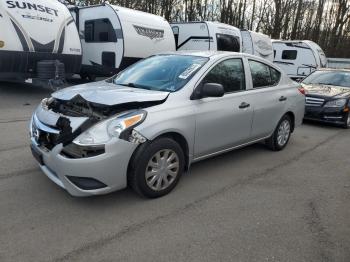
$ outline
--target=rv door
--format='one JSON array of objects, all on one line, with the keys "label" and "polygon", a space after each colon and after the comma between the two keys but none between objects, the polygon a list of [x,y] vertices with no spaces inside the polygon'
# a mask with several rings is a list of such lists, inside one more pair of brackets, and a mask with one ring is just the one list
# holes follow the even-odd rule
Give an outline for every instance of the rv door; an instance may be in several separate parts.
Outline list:
[{"label": "rv door", "polygon": [[121,62],[123,54],[123,38],[120,23],[116,13],[112,8],[107,5],[103,6],[99,6],[84,8],[80,9],[79,22],[80,32],[82,36],[83,56],[82,77],[87,76],[96,75],[107,76],[115,74]]}]

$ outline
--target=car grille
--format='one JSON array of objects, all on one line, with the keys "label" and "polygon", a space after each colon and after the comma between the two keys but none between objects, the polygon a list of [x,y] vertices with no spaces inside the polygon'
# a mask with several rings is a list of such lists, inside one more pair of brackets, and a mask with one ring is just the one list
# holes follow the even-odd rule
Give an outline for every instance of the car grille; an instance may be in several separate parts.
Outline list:
[{"label": "car grille", "polygon": [[320,107],[324,104],[325,100],[321,98],[307,97],[306,98],[306,106],[311,106]]}]

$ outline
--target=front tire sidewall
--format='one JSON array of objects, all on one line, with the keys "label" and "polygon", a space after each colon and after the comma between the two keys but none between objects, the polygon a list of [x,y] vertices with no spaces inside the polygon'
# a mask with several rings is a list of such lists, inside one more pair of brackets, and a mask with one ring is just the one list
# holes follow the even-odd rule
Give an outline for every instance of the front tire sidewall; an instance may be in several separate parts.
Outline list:
[{"label": "front tire sidewall", "polygon": [[[280,121],[279,122],[273,134],[267,141],[267,143],[271,150],[275,151],[279,151],[284,149],[287,145],[290,139],[292,130],[292,123],[291,119],[288,115],[284,115]],[[287,140],[283,146],[279,145],[278,140],[278,131],[280,126],[286,119],[289,123],[290,127],[290,131],[289,136]]]},{"label": "front tire sidewall", "polygon": [[[151,142],[147,142],[141,145],[137,151],[132,161],[131,169],[129,175],[129,184],[139,195],[150,198],[155,198],[163,196],[169,193],[174,189],[181,177],[184,170],[185,163],[184,154],[182,149],[178,143],[173,140],[169,138],[160,138]],[[150,188],[147,184],[145,176],[146,169],[151,157],[159,151],[166,149],[172,150],[178,155],[179,161],[179,172],[177,176],[170,186],[160,191],[156,191]]]},{"label": "front tire sidewall", "polygon": [[350,115],[349,111],[345,116],[345,118],[344,116],[345,120],[344,123],[343,128],[348,129],[350,128],[350,123],[348,123],[348,120],[350,116]]}]

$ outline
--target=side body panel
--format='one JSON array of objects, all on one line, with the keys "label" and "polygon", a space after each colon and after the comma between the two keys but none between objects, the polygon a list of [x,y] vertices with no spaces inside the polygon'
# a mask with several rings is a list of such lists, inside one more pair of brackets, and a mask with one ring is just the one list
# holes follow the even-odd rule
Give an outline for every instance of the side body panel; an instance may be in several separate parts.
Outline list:
[{"label": "side body panel", "polygon": [[272,43],[270,38],[266,35],[246,30],[241,30],[242,40],[243,44],[243,48],[242,52],[258,56],[267,60],[271,62],[273,62],[274,57]]},{"label": "side body panel", "polygon": [[[108,5],[102,5],[98,6],[95,6],[79,9],[79,32],[81,39],[83,50],[82,72],[97,75],[110,75],[116,72],[114,68],[119,68],[123,57],[124,47],[124,41],[120,23],[116,12]],[[86,31],[89,25],[95,21],[107,21],[103,24],[107,27],[111,24],[116,38],[115,42],[102,42],[86,40]],[[115,61],[109,61],[106,63],[102,58],[107,55]]]},{"label": "side body panel", "polygon": [[210,47],[210,50],[216,51],[218,50],[217,35],[218,34],[228,35],[233,36],[237,38],[240,46],[239,51],[240,52],[242,52],[243,48],[242,47],[242,40],[241,33],[239,29],[233,26],[221,23],[215,22],[207,22],[207,23],[209,30],[209,34],[213,39],[213,43]]},{"label": "side body panel", "polygon": [[[307,76],[319,67],[318,60],[316,59],[316,55],[313,50],[308,44],[301,42],[281,42],[275,41],[277,42],[273,42],[273,46],[275,54],[274,63],[279,67],[287,74],[292,78],[302,78]],[[287,52],[296,52],[296,59],[286,59],[283,54]]]},{"label": "side body panel", "polygon": [[36,77],[37,63],[42,60],[59,60],[65,64],[65,70],[67,74],[78,72],[80,68],[82,51],[79,36],[73,18],[66,6],[56,1],[33,0],[24,2],[18,1],[0,1],[0,39],[3,43],[0,47],[0,61],[7,61],[5,62],[0,62],[0,79],[10,79],[13,77],[18,77],[23,79],[31,77]]},{"label": "side body panel", "polygon": [[119,18],[124,37],[124,57],[127,58],[141,59],[158,53],[170,51],[175,51],[175,42],[173,33],[171,27],[167,21],[162,17],[147,13],[135,10],[133,10],[117,6],[111,6],[116,12]]},{"label": "side body panel", "polygon": [[213,37],[209,35],[209,30],[207,24],[204,22],[196,22],[194,23],[172,23],[171,26],[174,34],[176,46],[176,50],[204,50],[202,51],[210,50],[213,41]]}]

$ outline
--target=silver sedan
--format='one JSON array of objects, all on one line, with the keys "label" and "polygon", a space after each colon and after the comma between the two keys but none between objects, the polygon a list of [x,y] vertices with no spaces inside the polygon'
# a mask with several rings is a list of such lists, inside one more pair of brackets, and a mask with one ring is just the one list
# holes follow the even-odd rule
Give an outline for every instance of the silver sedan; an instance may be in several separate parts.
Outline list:
[{"label": "silver sedan", "polygon": [[175,187],[183,173],[190,168],[191,163],[251,144],[263,141],[274,151],[282,150],[287,144],[294,128],[301,124],[304,114],[305,103],[304,90],[296,83],[290,80],[279,68],[265,60],[246,54],[226,52],[177,52],[157,55],[140,61],[108,80],[72,87],[53,93],[51,97],[43,100],[34,113],[30,125],[31,149],[42,170],[51,180],[74,196],[84,196],[104,194],[130,186],[140,195],[153,198],[162,196],[168,193]]}]

